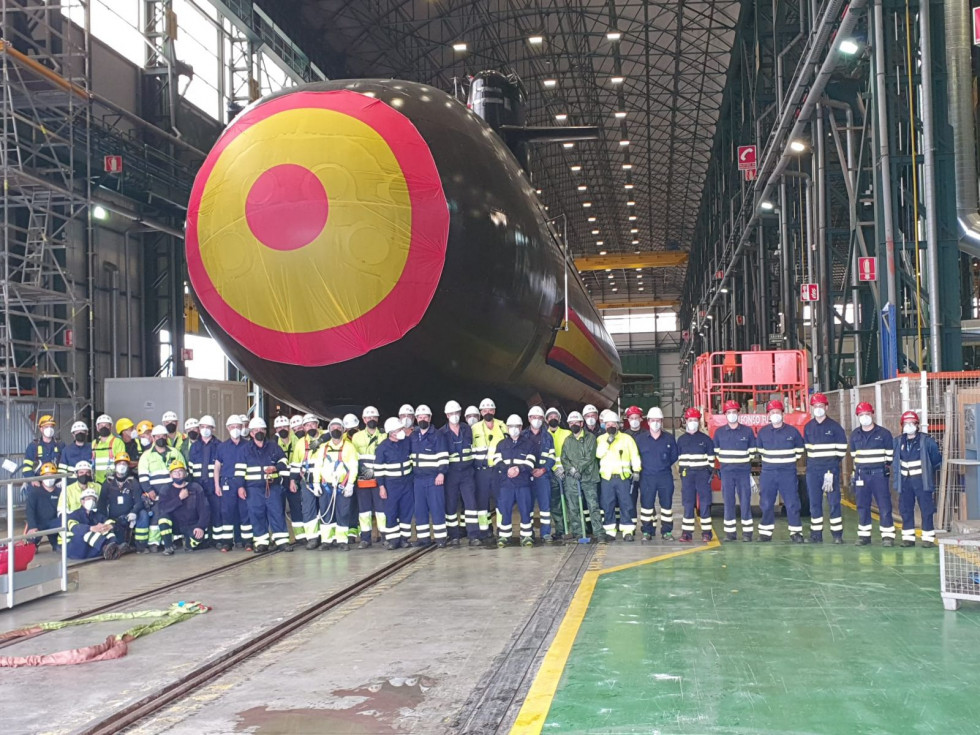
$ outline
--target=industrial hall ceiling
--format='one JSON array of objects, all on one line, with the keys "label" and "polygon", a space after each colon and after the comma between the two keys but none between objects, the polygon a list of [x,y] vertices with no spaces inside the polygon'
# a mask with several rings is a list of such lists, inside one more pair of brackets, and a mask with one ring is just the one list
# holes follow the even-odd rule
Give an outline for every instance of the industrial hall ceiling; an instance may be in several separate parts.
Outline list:
[{"label": "industrial hall ceiling", "polygon": [[538,146],[532,161],[532,178],[551,215],[567,214],[568,242],[576,259],[618,255],[645,256],[640,263],[619,261],[628,268],[583,270],[582,277],[598,304],[669,305],[679,301],[710,155],[741,4],[736,0],[356,0],[259,0],[259,4],[302,46],[330,78],[384,77],[419,81],[450,92],[463,86],[467,77],[485,69],[519,76],[528,94],[528,125],[597,125],[601,130],[599,140]]}]

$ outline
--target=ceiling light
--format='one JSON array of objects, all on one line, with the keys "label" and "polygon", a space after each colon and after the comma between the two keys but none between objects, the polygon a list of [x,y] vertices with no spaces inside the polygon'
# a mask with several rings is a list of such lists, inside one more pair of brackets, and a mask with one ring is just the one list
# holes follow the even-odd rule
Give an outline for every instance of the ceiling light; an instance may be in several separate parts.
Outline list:
[{"label": "ceiling light", "polygon": [[632,200],[626,202],[626,206],[631,207],[635,206],[636,202]]},{"label": "ceiling light", "polygon": [[624,111],[617,111],[614,113],[614,117],[618,119],[622,119],[625,118],[627,113]]},{"label": "ceiling light", "polygon": [[640,291],[644,291],[644,287],[640,286],[639,286],[637,290]]},{"label": "ceiling light", "polygon": [[103,206],[99,205],[95,205],[92,209],[91,214],[92,218],[98,220],[104,220],[108,219],[109,214],[107,210]]},{"label": "ceiling light", "polygon": [[567,120],[568,116],[566,113],[560,113],[555,115],[555,119],[558,121],[563,121]]},{"label": "ceiling light", "polygon": [[587,190],[587,186],[583,184],[584,185],[578,185],[577,188],[578,191],[583,192]]},{"label": "ceiling light", "polygon": [[607,251],[603,250],[598,252],[601,257],[607,255]]},{"label": "ceiling light", "polygon": [[631,215],[628,217],[628,221],[635,221],[637,220],[637,216],[635,215]]},{"label": "ceiling light", "polygon": [[572,165],[569,169],[573,172],[577,172],[581,171],[581,165]]},{"label": "ceiling light", "polygon": [[600,240],[596,241],[596,246],[600,246],[604,245],[604,241]]},{"label": "ceiling light", "polygon": [[536,194],[540,195],[542,194],[542,190],[540,189],[536,189]]},{"label": "ceiling light", "polygon": [[610,273],[608,277],[610,279],[614,279],[614,274]]},{"label": "ceiling light", "polygon": [[622,146],[628,146],[630,142],[629,140],[624,139],[619,141],[619,145]]},{"label": "ceiling light", "polygon": [[729,293],[729,289],[725,287],[723,287],[719,289],[720,293],[725,294]]},{"label": "ceiling light", "polygon": [[584,207],[582,208],[589,208],[593,205],[592,204],[591,202],[583,202],[582,206]]},{"label": "ceiling light", "polygon": [[622,165],[622,169],[625,170],[631,170],[634,166],[630,163],[625,163],[623,164]]},{"label": "ceiling light", "polygon": [[803,152],[807,150],[807,146],[805,142],[801,140],[797,139],[792,141],[789,146],[791,151],[799,153]]},{"label": "ceiling light", "polygon": [[464,42],[458,42],[454,43],[452,47],[455,52],[465,52],[467,49],[467,44]]},{"label": "ceiling light", "polygon": [[557,79],[544,79],[542,83],[543,83],[544,87],[549,88],[553,88],[557,86]]},{"label": "ceiling light", "polygon": [[633,228],[631,229],[630,230],[630,234],[636,234],[638,233],[638,229],[637,228]]},{"label": "ceiling light", "polygon": [[615,31],[611,31],[606,34],[607,40],[616,41],[620,40],[622,36],[621,32]]},{"label": "ceiling light", "polygon": [[773,203],[767,200],[760,202],[760,208],[765,211],[773,211],[774,207]]},{"label": "ceiling light", "polygon": [[590,223],[592,223],[596,222],[596,217],[592,216],[594,217],[590,217],[586,220]]},{"label": "ceiling light", "polygon": [[616,287],[614,287],[610,290],[613,292],[618,292],[618,288]]},{"label": "ceiling light", "polygon": [[528,43],[535,45],[539,45],[543,43],[544,39],[541,35],[535,35],[528,38]]},{"label": "ceiling light", "polygon": [[605,270],[607,273],[612,271],[610,270],[612,269],[605,269]]},{"label": "ceiling light", "polygon": [[[642,268],[636,268],[637,273],[638,272],[642,272]],[[641,275],[637,277],[640,278],[642,278],[642,275]]]},{"label": "ceiling light", "polygon": [[609,79],[610,83],[615,84],[622,84],[625,80],[625,78],[621,76],[614,76]]},{"label": "ceiling light", "polygon": [[574,146],[574,142],[566,142],[562,144],[565,149],[570,149]]},{"label": "ceiling light", "polygon": [[854,55],[859,51],[859,47],[858,43],[850,39],[845,39],[840,43],[839,50],[846,55]]},{"label": "ceiling light", "polygon": [[630,183],[628,183],[624,185],[624,187],[625,189],[630,190],[634,188],[634,184]]},{"label": "ceiling light", "polygon": [[637,245],[641,242],[637,239],[635,239],[631,241],[631,244],[636,245]]},{"label": "ceiling light", "polygon": [[596,235],[600,234],[600,230],[598,229],[593,229],[591,232],[592,235]]}]

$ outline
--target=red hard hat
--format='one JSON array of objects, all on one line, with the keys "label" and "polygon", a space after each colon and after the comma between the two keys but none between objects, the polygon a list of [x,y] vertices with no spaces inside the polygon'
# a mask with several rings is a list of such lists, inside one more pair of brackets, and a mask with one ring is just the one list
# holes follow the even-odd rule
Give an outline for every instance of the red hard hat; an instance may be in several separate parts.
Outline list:
[{"label": "red hard hat", "polygon": [[874,410],[873,406],[867,402],[861,402],[856,405],[855,414],[859,416],[864,413],[874,414]]},{"label": "red hard hat", "polygon": [[904,424],[908,422],[913,422],[919,425],[920,421],[918,414],[914,411],[905,411],[901,416],[901,423]]},{"label": "red hard hat", "polygon": [[625,412],[625,417],[628,419],[633,416],[642,417],[643,413],[639,407],[634,405],[627,408]]},{"label": "red hard hat", "polygon": [[772,400],[767,403],[766,407],[767,413],[773,411],[778,411],[782,412],[785,410],[783,402],[778,400]]},{"label": "red hard hat", "polygon": [[684,413],[684,420],[694,419],[701,420],[701,412],[696,408],[688,408]]},{"label": "red hard hat", "polygon": [[820,393],[815,393],[811,398],[810,402],[811,406],[829,406],[829,402],[827,398],[824,394]]},{"label": "red hard hat", "polygon": [[740,411],[740,405],[737,401],[733,400],[728,400],[723,404],[722,411],[726,413],[730,411]]}]

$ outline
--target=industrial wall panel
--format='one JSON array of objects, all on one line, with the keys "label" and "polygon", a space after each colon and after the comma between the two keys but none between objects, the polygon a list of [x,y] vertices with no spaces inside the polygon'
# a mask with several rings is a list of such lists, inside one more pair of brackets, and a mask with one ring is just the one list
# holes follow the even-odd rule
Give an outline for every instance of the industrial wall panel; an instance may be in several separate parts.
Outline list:
[{"label": "industrial wall panel", "polygon": [[211,414],[220,428],[231,413],[244,413],[248,405],[247,389],[243,383],[218,381],[209,381],[180,377],[168,378],[129,378],[107,379],[105,383],[106,394],[105,411],[115,418],[126,416],[135,421],[146,419],[158,424],[166,410],[176,411],[182,423],[188,417],[198,417],[205,413]]}]

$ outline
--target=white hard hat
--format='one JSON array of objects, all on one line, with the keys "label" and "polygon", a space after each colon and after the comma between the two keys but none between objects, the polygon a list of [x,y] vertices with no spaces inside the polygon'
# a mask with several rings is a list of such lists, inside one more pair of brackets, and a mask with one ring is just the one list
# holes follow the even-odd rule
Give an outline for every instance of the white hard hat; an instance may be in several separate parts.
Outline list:
[{"label": "white hard hat", "polygon": [[554,414],[560,418],[561,414],[558,408],[553,407],[549,407],[544,414],[546,418]]},{"label": "white hard hat", "polygon": [[250,420],[249,416],[246,414],[241,414],[239,415],[240,423],[247,426],[249,424]]},{"label": "white hard hat", "polygon": [[398,412],[399,416],[403,416],[408,415],[415,416],[415,411],[412,406],[408,404],[403,404]]},{"label": "white hard hat", "polygon": [[496,406],[493,400],[489,398],[484,398],[481,402],[479,406],[479,411],[488,410],[496,410]]},{"label": "white hard hat", "polygon": [[312,414],[308,413],[302,416],[302,424],[313,423],[319,423],[318,418]]},{"label": "white hard hat", "polygon": [[162,423],[173,422],[178,421],[178,417],[176,413],[172,411],[168,411],[163,414],[162,419]]},{"label": "white hard hat", "polygon": [[248,426],[249,430],[256,430],[260,429],[264,430],[267,429],[267,424],[263,418],[259,417],[254,417],[248,422]]},{"label": "white hard hat", "polygon": [[70,431],[71,434],[82,432],[88,432],[89,430],[87,425],[82,421],[77,421],[72,424]]},{"label": "white hard hat", "polygon": [[[450,400],[445,406],[444,413],[448,414],[451,413],[458,413],[462,411],[460,404],[454,400]],[[476,412],[475,408],[473,412]]]},{"label": "white hard hat", "polygon": [[198,419],[194,418],[188,418],[184,424],[184,430],[188,431],[199,428],[199,423]]},{"label": "white hard hat", "polygon": [[467,417],[471,415],[479,415],[479,410],[476,406],[470,405],[465,410],[464,416]]},{"label": "white hard hat", "polygon": [[522,427],[523,423],[521,417],[516,414],[512,414],[507,418],[506,425],[509,427],[513,426],[517,426]]},{"label": "white hard hat", "polygon": [[379,411],[376,407],[372,406],[366,406],[362,412],[362,418],[365,420],[373,418],[376,419],[380,417]]},{"label": "white hard hat", "polygon": [[151,436],[167,436],[168,432],[165,426],[159,424],[154,426],[151,432]]},{"label": "white hard hat", "polygon": [[296,429],[302,426],[304,422],[303,419],[303,415],[295,414],[289,418],[289,425],[291,429]]},{"label": "white hard hat", "polygon": [[327,426],[328,429],[334,426],[339,426],[342,430],[344,427],[344,423],[342,419],[338,417],[339,418],[333,418],[328,421]]},{"label": "white hard hat", "polygon": [[85,460],[81,460],[75,464],[74,469],[76,473],[82,470],[92,471],[93,469],[92,464]]},{"label": "white hard hat", "polygon": [[603,424],[611,422],[619,423],[620,419],[618,415],[614,412],[607,409],[602,412],[600,416],[600,420]]},{"label": "white hard hat", "polygon": [[112,417],[106,414],[102,414],[96,419],[95,423],[97,426],[104,423],[109,424],[113,423]]},{"label": "white hard hat", "polygon": [[384,429],[386,433],[391,433],[396,432],[403,429],[403,425],[400,419],[396,417],[391,417],[386,420],[384,425]]},{"label": "white hard hat", "polygon": [[234,425],[241,425],[242,423],[241,418],[235,414],[231,414],[226,421],[226,427]]},{"label": "white hard hat", "polygon": [[359,421],[357,417],[353,414],[349,414],[344,415],[342,425],[345,430],[359,427]]},{"label": "white hard hat", "polygon": [[88,487],[84,490],[83,490],[80,496],[80,499],[83,500],[90,497],[98,499],[99,494],[98,490],[92,487]]},{"label": "white hard hat", "polygon": [[573,411],[569,413],[567,421],[571,423],[576,421],[579,422],[584,422],[584,419],[581,413],[577,411]]},{"label": "white hard hat", "polygon": [[539,406],[534,406],[529,409],[528,414],[528,418],[539,417],[544,418],[545,414],[543,408]]},{"label": "white hard hat", "polygon": [[214,417],[210,415],[204,415],[199,419],[198,426],[204,426],[215,427],[216,423]]},{"label": "white hard hat", "polygon": [[431,417],[432,413],[431,409],[425,404],[420,404],[415,411],[415,416],[421,416],[423,415]]},{"label": "white hard hat", "polygon": [[290,423],[288,417],[280,415],[274,419],[274,428],[277,429],[284,428],[288,428]]},{"label": "white hard hat", "polygon": [[646,417],[647,419],[664,420],[664,415],[660,407],[651,407],[648,411]]},{"label": "white hard hat", "polygon": [[592,413],[598,413],[598,409],[594,405],[588,404],[582,409],[582,414],[585,415]]}]

